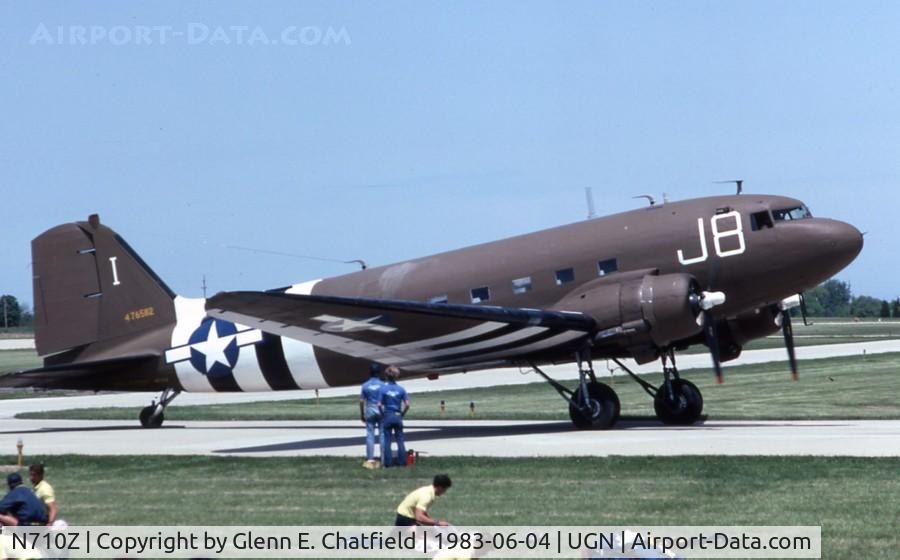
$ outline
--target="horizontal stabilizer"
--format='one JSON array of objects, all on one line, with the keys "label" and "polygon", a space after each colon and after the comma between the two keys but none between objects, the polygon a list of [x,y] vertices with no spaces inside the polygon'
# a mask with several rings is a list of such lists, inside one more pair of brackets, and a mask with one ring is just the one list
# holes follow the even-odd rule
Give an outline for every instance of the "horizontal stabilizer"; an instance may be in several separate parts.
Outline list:
[{"label": "horizontal stabilizer", "polygon": [[8,388],[31,387],[49,389],[61,389],[92,390],[96,387],[102,387],[114,390],[118,388],[124,389],[128,388],[128,372],[150,368],[155,368],[159,359],[158,355],[141,355],[98,361],[63,364],[27,370],[0,375],[0,388]]}]

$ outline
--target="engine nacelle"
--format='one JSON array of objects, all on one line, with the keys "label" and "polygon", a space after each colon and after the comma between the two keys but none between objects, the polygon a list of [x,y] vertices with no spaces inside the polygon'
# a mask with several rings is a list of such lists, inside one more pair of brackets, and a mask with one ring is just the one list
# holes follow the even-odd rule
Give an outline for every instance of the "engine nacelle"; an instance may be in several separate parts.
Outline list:
[{"label": "engine nacelle", "polygon": [[638,276],[622,276],[616,280],[601,278],[582,286],[555,305],[556,309],[581,312],[591,316],[597,321],[599,329],[597,342],[615,338],[617,343],[622,344],[621,337],[627,337],[626,347],[633,348],[651,346],[655,349],[670,346],[673,342],[694,336],[702,330],[697,321],[701,291],[692,275],[679,273],[660,275],[645,274]]}]

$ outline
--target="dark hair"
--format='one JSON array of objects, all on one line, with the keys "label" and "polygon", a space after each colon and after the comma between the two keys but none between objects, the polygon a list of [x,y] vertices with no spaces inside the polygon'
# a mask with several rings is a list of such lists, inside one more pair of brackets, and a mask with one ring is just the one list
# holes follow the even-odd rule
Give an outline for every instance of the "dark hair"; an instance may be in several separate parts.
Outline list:
[{"label": "dark hair", "polygon": [[371,377],[380,376],[382,371],[382,365],[376,362],[372,362],[369,367],[369,373]]},{"label": "dark hair", "polygon": [[452,484],[450,477],[446,474],[439,474],[434,477],[433,482],[433,486],[437,487],[441,487],[445,489],[449,489]]},{"label": "dark hair", "polygon": [[37,474],[42,477],[44,476],[44,465],[42,464],[32,464],[29,468],[29,472],[32,472]]}]

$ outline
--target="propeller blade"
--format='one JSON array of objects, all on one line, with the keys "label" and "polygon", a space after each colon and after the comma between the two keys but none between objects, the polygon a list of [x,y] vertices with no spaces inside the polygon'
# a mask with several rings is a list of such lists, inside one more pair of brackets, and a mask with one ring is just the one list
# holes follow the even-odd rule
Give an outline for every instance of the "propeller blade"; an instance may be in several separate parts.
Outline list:
[{"label": "propeller blade", "polygon": [[703,329],[706,344],[709,348],[713,363],[713,367],[715,374],[717,383],[721,385],[724,381],[720,357],[720,349],[716,329],[715,320],[710,311],[707,310],[702,313],[703,319]]},{"label": "propeller blade", "polygon": [[800,296],[800,308],[804,326],[809,326],[810,324],[808,321],[808,313],[806,304],[805,299],[805,295],[801,293]]},{"label": "propeller blade", "polygon": [[795,382],[799,379],[798,367],[796,357],[793,333],[792,322],[789,309],[782,312],[782,329],[788,354],[792,378]]}]

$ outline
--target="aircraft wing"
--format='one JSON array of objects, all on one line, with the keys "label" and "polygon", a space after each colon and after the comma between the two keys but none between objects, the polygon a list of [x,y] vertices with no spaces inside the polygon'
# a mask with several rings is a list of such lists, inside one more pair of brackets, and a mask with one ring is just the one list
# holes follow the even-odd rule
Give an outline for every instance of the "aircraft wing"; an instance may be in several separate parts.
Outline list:
[{"label": "aircraft wing", "polygon": [[473,305],[440,304],[408,301],[263,292],[224,292],[207,300],[206,308],[209,315],[256,328],[271,334],[291,338],[348,356],[394,365],[412,371],[456,371],[506,363],[535,354],[575,348],[595,327],[595,321],[582,313]]}]

